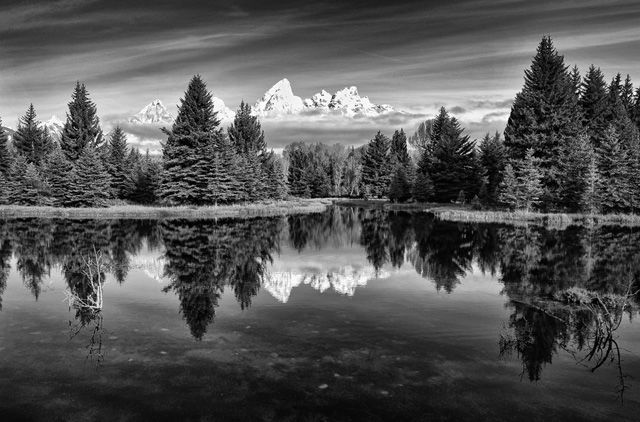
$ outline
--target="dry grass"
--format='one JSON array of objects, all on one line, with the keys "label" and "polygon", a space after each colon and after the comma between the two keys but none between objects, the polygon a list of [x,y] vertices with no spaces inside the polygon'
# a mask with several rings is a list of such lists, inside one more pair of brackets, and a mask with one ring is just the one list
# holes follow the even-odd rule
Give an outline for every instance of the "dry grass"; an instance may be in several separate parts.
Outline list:
[{"label": "dry grass", "polygon": [[640,215],[632,214],[598,214],[594,215],[580,214],[527,212],[521,211],[487,210],[474,210],[465,205],[429,203],[392,203],[381,200],[355,200],[341,199],[336,201],[337,205],[360,206],[401,211],[426,212],[434,214],[439,219],[448,221],[461,222],[494,223],[501,223],[513,225],[537,224],[555,228],[562,228],[573,225],[603,226],[607,225],[630,226],[640,226]]},{"label": "dry grass", "polygon": [[293,200],[273,201],[230,205],[193,207],[185,206],[168,207],[135,205],[116,205],[105,208],[64,208],[25,206],[0,206],[0,218],[27,218],[31,217],[44,218],[67,218],[78,219],[99,218],[116,219],[120,218],[135,219],[170,219],[179,218],[184,219],[207,218],[246,218],[322,212],[333,202],[329,199],[291,199]]}]

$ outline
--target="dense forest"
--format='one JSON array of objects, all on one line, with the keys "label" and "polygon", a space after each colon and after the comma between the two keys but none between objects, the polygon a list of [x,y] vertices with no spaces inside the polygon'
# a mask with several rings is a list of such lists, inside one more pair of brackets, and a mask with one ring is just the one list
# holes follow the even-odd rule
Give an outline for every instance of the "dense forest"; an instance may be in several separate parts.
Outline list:
[{"label": "dense forest", "polygon": [[212,205],[295,197],[337,197],[386,198],[395,202],[469,203],[475,208],[505,207],[510,209],[596,213],[633,213],[640,205],[640,89],[634,90],[630,77],[615,76],[608,84],[600,69],[592,65],[582,78],[577,67],[570,68],[554,47],[550,37],[543,37],[530,68],[525,71],[524,86],[515,98],[503,137],[498,133],[473,141],[459,122],[443,106],[435,118],[423,122],[411,137],[399,128],[390,138],[379,132],[362,148],[298,142],[286,146],[281,157],[268,149],[261,125],[248,104],[241,103],[231,126],[222,128],[205,83],[198,75],[190,81],[172,127],[163,129],[165,137],[161,159],[129,147],[124,131],[118,127],[104,137],[95,107],[84,84],[77,84],[70,100],[65,124],[58,143],[39,122],[33,104],[22,117],[11,141],[0,124],[0,203],[70,207],[97,207],[126,202],[171,205]]}]

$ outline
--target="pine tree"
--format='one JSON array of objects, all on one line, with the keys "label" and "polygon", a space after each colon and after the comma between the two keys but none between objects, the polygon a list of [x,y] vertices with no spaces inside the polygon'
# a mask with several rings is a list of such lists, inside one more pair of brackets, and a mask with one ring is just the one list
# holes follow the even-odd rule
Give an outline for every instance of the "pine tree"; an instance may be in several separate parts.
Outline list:
[{"label": "pine tree", "polygon": [[607,95],[607,107],[605,113],[605,118],[608,126],[612,126],[616,131],[623,145],[628,148],[639,143],[639,135],[638,130],[629,117],[623,103],[621,96],[622,88],[621,75],[617,74],[613,79],[609,87]]},{"label": "pine tree", "polygon": [[280,200],[285,199],[287,195],[287,186],[285,179],[281,160],[274,155],[273,150],[263,164],[263,172],[266,176],[268,182],[266,183],[267,197],[270,198]]},{"label": "pine tree", "polygon": [[106,167],[111,177],[111,189],[115,197],[121,199],[126,198],[132,188],[131,171],[127,164],[127,141],[125,133],[120,126],[116,126],[109,139],[107,147]]},{"label": "pine tree", "polygon": [[8,135],[5,130],[0,119],[0,173],[6,177],[10,172],[13,161],[13,158],[10,152],[9,145],[9,139]]},{"label": "pine tree", "polygon": [[567,139],[571,139],[577,136],[581,130],[579,109],[576,105],[575,87],[563,58],[554,48],[550,37],[544,36],[538,48],[537,53],[532,62],[531,68],[525,71],[525,85],[514,101],[505,131],[505,144],[512,159],[524,160],[527,149],[532,148],[539,159],[546,194],[544,200],[545,206],[550,207],[556,206],[558,199],[557,194],[561,176],[558,169],[561,147]]},{"label": "pine tree", "polygon": [[413,187],[412,193],[415,200],[419,202],[428,202],[432,200],[434,193],[434,189],[433,184],[428,174],[428,173],[421,172],[419,171],[416,176]]},{"label": "pine tree", "polygon": [[395,170],[391,183],[389,190],[389,199],[394,202],[404,202],[411,198],[412,195],[411,190],[411,184],[406,174],[404,167],[398,166]]},{"label": "pine tree", "polygon": [[91,148],[101,150],[103,145],[103,136],[99,121],[95,104],[89,99],[89,95],[84,84],[77,83],[71,100],[68,104],[69,111],[67,113],[66,121],[61,135],[60,144],[62,150],[70,161],[73,163],[78,160],[84,149]]},{"label": "pine tree", "polygon": [[391,171],[389,157],[390,142],[388,138],[379,131],[374,138],[369,142],[362,157],[362,182],[368,189],[371,196],[380,198],[387,195],[391,177]]},{"label": "pine tree", "polygon": [[583,93],[579,102],[583,118],[583,125],[590,137],[592,146],[595,148],[599,147],[604,138],[604,134],[608,125],[606,115],[608,101],[606,84],[601,70],[592,65],[589,69],[584,81],[582,88]]},{"label": "pine tree", "polygon": [[[233,125],[229,127],[227,132],[235,153],[239,154],[241,158],[238,162],[241,166],[239,170],[243,181],[246,200],[254,201],[266,198],[269,191],[266,184],[270,183],[264,170],[265,163],[268,159],[264,134],[259,121],[257,117],[251,114],[251,107],[242,101],[234,119]],[[229,189],[235,189],[231,185]]]},{"label": "pine tree", "polygon": [[130,192],[129,190],[128,198],[137,203],[146,204],[152,204],[157,202],[160,185],[161,175],[161,166],[159,162],[151,158],[148,149],[145,156],[136,161],[135,168],[131,176],[132,184]]},{"label": "pine tree", "polygon": [[217,144],[215,149],[212,153],[212,160],[211,171],[209,177],[209,187],[207,197],[207,201],[215,205],[235,202],[243,199],[244,187],[239,182],[239,177],[237,165],[237,159],[232,149],[232,145],[226,139],[222,139]]},{"label": "pine tree", "polygon": [[607,129],[603,143],[596,151],[598,164],[598,169],[603,185],[607,188],[602,190],[602,194],[600,197],[603,212],[625,212],[629,207],[629,200],[631,196],[629,184],[627,179],[629,162],[627,152],[623,146],[619,134],[612,125]]},{"label": "pine tree", "polygon": [[542,175],[539,169],[539,160],[535,157],[533,148],[531,148],[526,151],[525,158],[521,163],[517,180],[520,188],[520,207],[527,212],[539,204],[543,193],[542,179]]},{"label": "pine tree", "polygon": [[50,201],[48,195],[48,187],[42,179],[36,166],[32,162],[28,162],[24,156],[20,155],[16,158],[12,172],[10,195],[9,200],[11,204],[20,205],[50,205]]},{"label": "pine tree", "polygon": [[105,207],[110,196],[110,187],[111,183],[109,174],[104,167],[97,151],[92,148],[85,148],[78,158],[74,166],[71,176],[72,187],[69,196],[69,204],[74,207]]},{"label": "pine tree", "polygon": [[211,152],[214,144],[222,135],[219,128],[220,123],[213,109],[212,95],[207,90],[206,85],[199,75],[195,75],[190,82],[184,96],[181,100],[178,113],[171,130],[163,129],[169,138],[163,148],[163,174],[160,192],[161,198],[166,202],[172,204],[193,204],[197,205],[206,204],[206,200],[209,189],[209,177],[212,161]]},{"label": "pine tree", "polygon": [[633,120],[634,91],[632,82],[629,74],[627,74],[620,94],[622,103],[624,107],[627,112],[628,117]]},{"label": "pine tree", "polygon": [[586,182],[589,165],[593,152],[590,142],[586,135],[581,135],[574,139],[568,140],[563,146],[563,150],[560,162],[560,168],[561,172],[564,176],[561,181],[560,190],[560,205],[565,209],[571,211],[579,211],[581,207],[581,203],[584,192],[587,187]]},{"label": "pine tree", "polygon": [[498,200],[498,189],[502,180],[502,176],[506,165],[506,150],[498,132],[492,137],[487,133],[481,142],[479,148],[479,156],[483,171],[487,182],[483,184],[486,194],[478,196],[490,204],[496,204]]},{"label": "pine tree", "polygon": [[600,213],[601,209],[601,193],[603,188],[595,156],[592,156],[588,164],[588,168],[585,181],[585,188],[582,194],[580,205],[581,211],[591,215]]},{"label": "pine tree", "polygon": [[73,165],[67,159],[65,155],[60,148],[55,148],[48,158],[43,169],[46,175],[46,181],[49,187],[52,205],[58,207],[68,207],[72,205],[72,193],[74,181],[73,178]]},{"label": "pine tree", "polygon": [[[467,194],[472,196],[477,194],[480,188],[481,176],[475,151],[475,143],[469,139],[468,135],[462,135],[464,130],[455,118],[451,118],[443,106],[433,124],[433,149],[429,158],[424,157],[429,153],[425,151],[421,160],[421,172],[427,171],[434,186],[435,202],[451,202],[456,200],[460,190],[464,190]],[[426,161],[430,161],[430,165],[424,165]]]},{"label": "pine tree", "polygon": [[520,195],[518,182],[515,171],[512,164],[508,163],[505,168],[503,178],[499,187],[499,195],[498,199],[501,204],[513,210],[519,206],[519,201]]},{"label": "pine tree", "polygon": [[396,130],[393,135],[391,140],[390,151],[390,157],[397,162],[405,168],[409,166],[411,162],[411,158],[408,152],[407,145],[407,139],[406,135],[402,129],[400,131]]},{"label": "pine tree", "polygon": [[13,143],[18,153],[25,157],[27,163],[32,163],[38,166],[44,161],[53,148],[54,144],[46,129],[43,128],[38,120],[33,104],[31,104],[23,117],[21,117],[16,131],[13,137]]}]

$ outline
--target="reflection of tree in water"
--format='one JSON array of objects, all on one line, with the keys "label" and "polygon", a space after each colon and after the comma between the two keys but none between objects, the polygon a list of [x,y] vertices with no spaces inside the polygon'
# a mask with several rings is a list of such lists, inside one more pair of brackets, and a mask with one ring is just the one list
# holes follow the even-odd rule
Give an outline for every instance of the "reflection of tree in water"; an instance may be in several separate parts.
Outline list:
[{"label": "reflection of tree in water", "polygon": [[347,245],[358,244],[360,237],[360,224],[358,218],[358,209],[349,207],[331,207],[327,212],[298,215],[292,215],[287,217],[288,235],[289,244],[296,250],[301,251],[307,248],[311,248],[320,249],[328,247],[339,247]]},{"label": "reflection of tree in water", "polygon": [[625,375],[623,371],[620,349],[615,334],[621,323],[625,313],[631,318],[638,310],[638,305],[633,299],[634,294],[630,286],[624,294],[605,294],[578,288],[573,288],[556,292],[553,299],[539,300],[531,298],[528,302],[512,299],[510,305],[514,310],[510,317],[508,327],[510,331],[502,335],[499,342],[501,356],[515,353],[522,362],[523,370],[531,381],[540,381],[543,367],[552,363],[552,359],[559,349],[565,350],[579,362],[593,372],[608,362],[615,366],[618,376],[618,391],[622,400],[625,389]]},{"label": "reflection of tree in water", "polygon": [[0,221],[0,312],[2,309],[2,296],[7,285],[7,280],[9,276],[11,268],[11,258],[13,254],[13,249],[11,235],[7,228],[6,223]]},{"label": "reflection of tree in water", "polygon": [[53,239],[53,228],[51,220],[43,219],[34,220],[30,219],[22,219],[13,221],[13,234],[14,238],[19,240],[15,246],[15,253],[17,261],[16,265],[25,285],[32,293],[37,301],[42,288],[43,277],[49,276],[52,263],[50,253],[50,246]]},{"label": "reflection of tree in water", "polygon": [[201,339],[215,315],[215,308],[226,284],[231,286],[242,308],[250,306],[252,298],[257,294],[264,275],[265,265],[272,261],[271,254],[279,249],[278,241],[282,225],[281,218],[260,218],[256,219],[236,221],[232,220],[215,221],[211,220],[172,220],[163,222],[162,227],[166,261],[165,274],[171,281],[164,291],[173,290],[179,297],[181,311],[195,339]]},{"label": "reflection of tree in water", "polygon": [[386,211],[379,209],[362,209],[359,214],[359,218],[361,226],[361,237],[360,242],[364,247],[367,259],[370,262],[377,274],[382,267],[389,261],[389,255],[388,251],[389,245],[389,229]]}]

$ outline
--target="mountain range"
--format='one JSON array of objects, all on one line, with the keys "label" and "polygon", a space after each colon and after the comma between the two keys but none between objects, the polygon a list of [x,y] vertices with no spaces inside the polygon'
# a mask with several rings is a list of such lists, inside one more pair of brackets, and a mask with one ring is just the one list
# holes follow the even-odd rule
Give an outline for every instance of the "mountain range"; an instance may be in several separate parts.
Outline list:
[{"label": "mountain range", "polygon": [[[262,97],[257,100],[252,108],[254,114],[261,117],[279,117],[289,115],[314,114],[337,114],[349,117],[363,116],[372,117],[395,111],[392,106],[385,104],[374,104],[365,96],[360,96],[356,86],[347,87],[332,94],[324,90],[304,100],[300,97],[295,95],[288,79],[284,78],[268,89]],[[171,124],[174,118],[161,101],[156,99],[142,109],[135,115],[130,117],[128,121],[134,124]],[[213,105],[214,111],[218,112],[218,118],[224,123],[229,124],[233,119],[236,113],[226,106],[223,100],[217,97],[213,97]]]}]

